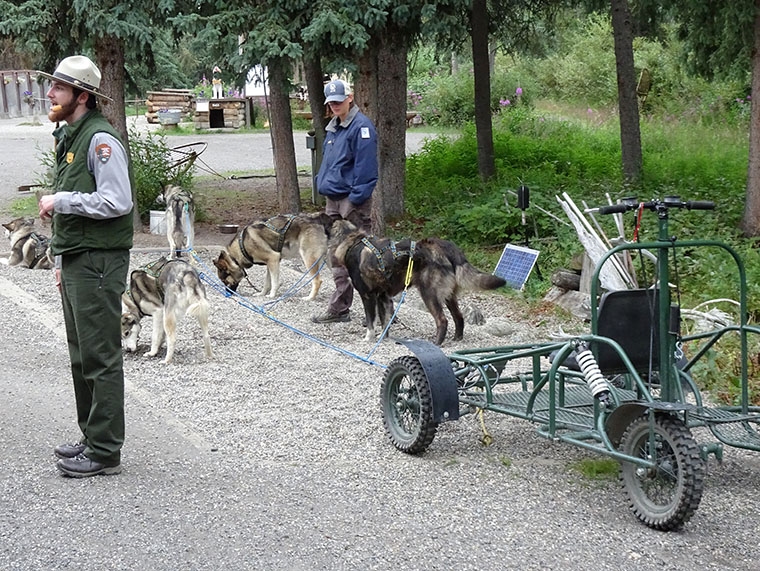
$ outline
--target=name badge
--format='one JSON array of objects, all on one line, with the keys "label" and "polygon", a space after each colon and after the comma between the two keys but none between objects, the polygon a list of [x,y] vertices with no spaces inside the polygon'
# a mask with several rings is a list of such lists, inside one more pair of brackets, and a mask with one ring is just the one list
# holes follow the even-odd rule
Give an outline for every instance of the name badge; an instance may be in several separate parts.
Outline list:
[{"label": "name badge", "polygon": [[70,152],[68,152],[66,156],[66,160],[68,164],[71,164],[73,162],[74,158],[74,153]]},{"label": "name badge", "polygon": [[368,127],[362,127],[361,130],[361,138],[365,139],[369,139],[370,137],[370,131]]}]

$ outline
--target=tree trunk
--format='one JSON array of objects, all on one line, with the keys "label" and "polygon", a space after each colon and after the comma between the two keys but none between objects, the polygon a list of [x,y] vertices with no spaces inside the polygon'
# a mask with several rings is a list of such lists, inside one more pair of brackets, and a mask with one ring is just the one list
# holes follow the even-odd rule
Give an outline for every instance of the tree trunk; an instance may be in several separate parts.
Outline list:
[{"label": "tree trunk", "polygon": [[752,93],[749,154],[747,183],[744,214],[741,227],[745,236],[749,237],[760,236],[760,0],[755,0],[754,44],[752,54]]},{"label": "tree trunk", "polygon": [[[380,141],[381,137],[378,126],[378,117],[380,113],[378,78],[378,54],[380,50],[380,43],[377,39],[373,38],[358,59],[358,74],[354,87],[354,100],[364,114],[368,116],[375,125],[378,132],[378,169],[380,174],[382,168],[380,161]],[[382,189],[379,182],[372,195],[372,207],[371,218],[373,235],[383,236],[385,232],[385,207]]]},{"label": "tree trunk", "polygon": [[481,179],[485,181],[495,176],[495,166],[492,131],[492,121],[490,105],[490,85],[489,62],[488,33],[488,16],[486,0],[473,0],[471,16],[471,30],[474,83],[475,120],[478,158],[478,168]]},{"label": "tree trunk", "polygon": [[353,86],[355,103],[359,106],[361,111],[377,125],[378,103],[378,59],[379,43],[374,38],[369,41],[366,50],[359,56],[358,63],[358,73]]},{"label": "tree trunk", "polygon": [[622,164],[624,182],[634,184],[640,180],[642,168],[642,155],[638,106],[636,90],[637,86],[634,66],[632,21],[628,4],[628,0],[612,0],[611,7],[617,75]]},{"label": "tree trunk", "polygon": [[325,128],[329,120],[326,115],[324,97],[324,81],[320,58],[316,57],[304,57],[303,63],[304,73],[308,91],[310,108],[312,113],[312,126],[315,139],[315,145],[312,177],[315,179],[321,165],[325,133]]},{"label": "tree trunk", "polygon": [[272,141],[278,203],[280,213],[299,213],[301,208],[293,138],[292,121],[289,98],[289,83],[288,79],[289,61],[285,58],[276,58],[268,62],[271,112],[270,132]]},{"label": "tree trunk", "polygon": [[374,194],[382,196],[382,209],[383,219],[376,215],[378,230],[384,230],[386,219],[398,219],[404,214],[405,169],[406,157],[405,153],[407,84],[406,66],[407,50],[406,42],[402,33],[393,33],[393,29],[388,29],[384,35],[378,55],[378,69],[383,70],[382,81],[378,78],[377,90],[378,100],[384,103],[378,107],[378,117],[375,124],[378,132],[378,158],[379,174],[378,187]]},{"label": "tree trunk", "polygon": [[[108,104],[98,104],[101,112],[119,134],[123,142],[127,156],[130,157],[130,148],[126,120],[124,94],[124,69],[125,61],[123,40],[114,36],[104,35],[95,39],[95,46],[97,65],[101,73],[101,86],[102,92],[114,101]],[[132,188],[132,192],[135,203],[133,211],[133,229],[138,232],[142,230],[142,223],[136,201],[136,189]]]}]

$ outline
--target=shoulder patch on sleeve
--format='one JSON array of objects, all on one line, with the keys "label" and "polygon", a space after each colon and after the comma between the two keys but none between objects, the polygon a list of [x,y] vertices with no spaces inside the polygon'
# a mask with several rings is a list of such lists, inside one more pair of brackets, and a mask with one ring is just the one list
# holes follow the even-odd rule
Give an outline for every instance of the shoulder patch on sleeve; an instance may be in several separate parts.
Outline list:
[{"label": "shoulder patch on sleeve", "polygon": [[96,146],[96,155],[99,161],[104,164],[107,163],[111,156],[112,152],[111,146],[107,144],[103,143]]},{"label": "shoulder patch on sleeve", "polygon": [[365,139],[369,139],[370,137],[370,131],[368,127],[362,127],[361,130],[361,138]]}]

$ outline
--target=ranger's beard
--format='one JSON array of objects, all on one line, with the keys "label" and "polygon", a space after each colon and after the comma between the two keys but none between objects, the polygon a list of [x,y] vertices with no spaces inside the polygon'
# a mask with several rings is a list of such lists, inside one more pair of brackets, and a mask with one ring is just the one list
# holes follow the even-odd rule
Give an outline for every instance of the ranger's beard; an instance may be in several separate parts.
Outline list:
[{"label": "ranger's beard", "polygon": [[48,117],[51,122],[58,122],[66,120],[66,118],[72,114],[76,108],[77,104],[76,100],[64,105],[54,105],[48,113]]}]

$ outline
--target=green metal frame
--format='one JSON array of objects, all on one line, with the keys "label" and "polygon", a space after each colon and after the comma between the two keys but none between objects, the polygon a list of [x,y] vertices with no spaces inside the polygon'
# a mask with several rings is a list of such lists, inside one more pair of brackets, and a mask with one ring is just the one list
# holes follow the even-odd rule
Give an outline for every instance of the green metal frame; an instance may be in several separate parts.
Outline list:
[{"label": "green metal frame", "polygon": [[[647,467],[653,467],[656,462],[620,453],[618,449],[620,437],[632,420],[648,412],[653,433],[655,415],[675,414],[690,426],[707,426],[721,443],[760,452],[760,407],[749,406],[748,381],[748,333],[760,334],[760,328],[747,325],[746,278],[743,264],[737,253],[725,243],[709,240],[677,241],[668,234],[668,207],[664,205],[657,209],[659,230],[657,241],[620,245],[607,252],[597,264],[591,286],[591,333],[565,341],[461,350],[448,355],[459,387],[459,401],[464,413],[482,409],[510,415],[539,424],[538,433],[547,438],[570,443],[624,461]],[[598,335],[598,318],[599,278],[602,267],[612,256],[627,250],[649,250],[657,253],[657,284],[668,284],[670,276],[669,257],[677,248],[699,248],[715,247],[726,251],[734,260],[738,269],[740,301],[740,323],[709,332],[680,337],[669,329],[671,294],[669,287],[661,289],[658,296],[659,338],[658,396],[654,396],[650,384],[643,379],[619,344],[609,338]],[[739,406],[705,406],[689,371],[724,334],[738,331],[741,348],[741,402]],[[580,342],[610,345],[617,353],[626,368],[624,389],[609,384],[611,403],[607,408],[594,399],[581,373],[561,365]],[[702,344],[684,366],[678,368],[675,356],[677,343],[702,340]],[[531,369],[518,373],[502,373],[509,363],[519,359],[531,359]],[[721,458],[723,446],[718,443],[702,444],[703,458],[710,452]],[[684,384],[695,394],[695,403],[687,403],[683,389]],[[548,369],[542,365],[555,352]]]}]

